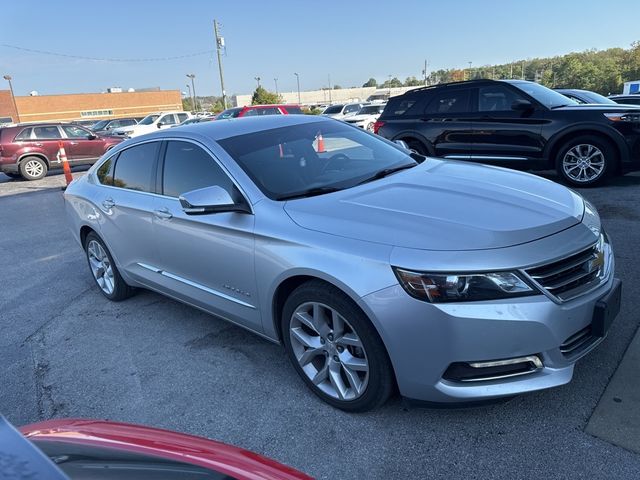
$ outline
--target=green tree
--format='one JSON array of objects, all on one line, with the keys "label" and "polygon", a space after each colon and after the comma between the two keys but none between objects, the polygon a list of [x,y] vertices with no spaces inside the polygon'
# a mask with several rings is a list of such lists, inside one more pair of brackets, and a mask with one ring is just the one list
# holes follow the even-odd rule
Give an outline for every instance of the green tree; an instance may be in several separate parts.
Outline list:
[{"label": "green tree", "polygon": [[188,112],[193,111],[192,99],[190,98],[183,98],[182,101],[182,106],[183,110]]},{"label": "green tree", "polygon": [[419,80],[414,76],[413,76],[405,78],[404,86],[421,86],[425,83],[421,80]]},{"label": "green tree", "polygon": [[333,86],[334,91],[335,90],[342,89],[343,87],[341,85],[337,84]]},{"label": "green tree", "polygon": [[367,82],[362,85],[362,87],[376,87],[378,86],[377,82],[374,78],[370,78]]},{"label": "green tree", "polygon": [[252,96],[252,105],[267,104],[273,104],[282,103],[283,101],[281,96],[275,93],[268,91],[261,86],[258,86],[254,92]]},{"label": "green tree", "polygon": [[401,87],[404,85],[403,84],[397,77],[393,77],[392,79],[386,81],[382,84],[382,88],[392,88]]}]

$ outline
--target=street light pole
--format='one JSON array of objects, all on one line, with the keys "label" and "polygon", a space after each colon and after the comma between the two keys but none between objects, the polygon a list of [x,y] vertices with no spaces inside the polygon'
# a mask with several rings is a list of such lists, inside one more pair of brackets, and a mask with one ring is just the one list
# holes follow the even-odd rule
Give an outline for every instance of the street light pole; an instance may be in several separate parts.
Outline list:
[{"label": "street light pole", "polygon": [[17,123],[20,123],[20,118],[15,98],[14,93],[12,86],[12,81],[11,83],[12,77],[9,75],[4,75],[3,78],[8,81],[10,89],[11,95],[15,110],[17,119]]},{"label": "street light pole", "polygon": [[188,95],[190,100],[192,103],[191,107],[192,107],[193,110],[193,99],[191,91],[191,87],[187,82],[186,86],[188,91]]},{"label": "street light pole", "polygon": [[260,88],[260,82],[261,78],[258,76],[253,78],[257,81],[257,88]]},{"label": "street light pole", "polygon": [[472,61],[470,61],[468,62],[469,66],[469,76],[468,80],[471,80],[472,70]]},{"label": "street light pole", "polygon": [[294,73],[297,79],[297,88],[298,100],[298,104],[301,104],[300,87],[299,75],[298,73]]},{"label": "street light pole", "polygon": [[277,96],[279,92],[278,91],[278,79],[276,78],[274,78],[275,86],[275,90],[276,96]]},{"label": "street light pole", "polygon": [[218,35],[218,23],[214,18],[214,30],[216,42],[217,57],[218,61],[221,86],[223,105],[224,109],[227,110],[227,99],[224,85],[223,72],[223,68],[221,58],[221,49],[224,45],[224,39]]},{"label": "street light pole", "polygon": [[196,113],[198,111],[198,107],[196,98],[195,83],[194,85],[195,74],[187,74],[186,76],[191,79],[192,89],[193,101],[192,105]]}]

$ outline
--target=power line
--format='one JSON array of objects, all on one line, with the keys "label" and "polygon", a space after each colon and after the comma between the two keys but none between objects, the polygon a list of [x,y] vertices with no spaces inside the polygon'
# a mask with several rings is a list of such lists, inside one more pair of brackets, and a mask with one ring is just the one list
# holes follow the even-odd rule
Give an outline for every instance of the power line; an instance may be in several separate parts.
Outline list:
[{"label": "power line", "polygon": [[41,50],[28,48],[7,44],[0,44],[1,47],[9,48],[26,52],[45,55],[93,61],[127,63],[152,62],[169,61],[211,54],[215,52],[214,50],[207,50],[183,55],[166,57],[150,58],[136,58],[132,59],[116,58],[104,58],[92,57],[68,54]]}]

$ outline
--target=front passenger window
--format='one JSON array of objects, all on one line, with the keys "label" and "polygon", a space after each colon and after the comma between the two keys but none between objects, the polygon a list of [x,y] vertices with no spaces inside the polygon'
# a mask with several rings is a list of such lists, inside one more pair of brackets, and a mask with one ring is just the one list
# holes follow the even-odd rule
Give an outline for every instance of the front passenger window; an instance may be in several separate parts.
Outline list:
[{"label": "front passenger window", "polygon": [[172,197],[177,197],[189,191],[216,185],[222,187],[231,194],[233,190],[233,183],[229,177],[209,154],[200,147],[190,142],[178,141],[169,141],[167,147],[165,156],[163,178],[163,194]]},{"label": "front passenger window", "polygon": [[478,111],[481,112],[506,111],[511,111],[513,102],[518,99],[526,99],[509,89],[503,86],[490,86],[479,88],[478,93]]}]

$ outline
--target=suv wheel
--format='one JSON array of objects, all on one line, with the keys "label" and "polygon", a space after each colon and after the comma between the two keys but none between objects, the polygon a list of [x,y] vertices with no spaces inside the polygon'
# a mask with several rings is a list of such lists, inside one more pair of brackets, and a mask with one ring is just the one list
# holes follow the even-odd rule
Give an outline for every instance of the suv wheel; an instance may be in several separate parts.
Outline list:
[{"label": "suv wheel", "polygon": [[404,141],[406,142],[409,149],[414,151],[420,155],[424,156],[428,156],[430,154],[429,153],[426,147],[420,141],[412,139],[408,139]]},{"label": "suv wheel", "polygon": [[28,180],[37,180],[43,178],[47,174],[48,168],[46,162],[38,157],[30,156],[23,159],[20,163],[20,172],[23,177]]},{"label": "suv wheel", "polygon": [[559,151],[556,160],[556,168],[559,175],[569,184],[576,187],[587,187],[594,186],[602,182],[613,168],[616,161],[615,149],[608,141],[595,137],[585,135],[573,139],[566,143]]},{"label": "suv wheel", "polygon": [[120,274],[110,253],[104,243],[94,232],[90,232],[87,236],[85,242],[85,250],[89,266],[94,279],[104,296],[113,301],[120,301],[129,297],[134,293],[134,289],[125,283]]},{"label": "suv wheel", "polygon": [[283,308],[282,321],[284,346],[294,367],[312,391],[323,400],[335,407],[350,412],[362,412],[377,408],[383,404],[391,394],[394,383],[393,371],[384,345],[367,317],[344,293],[320,281],[311,281],[300,286],[290,295]]}]

